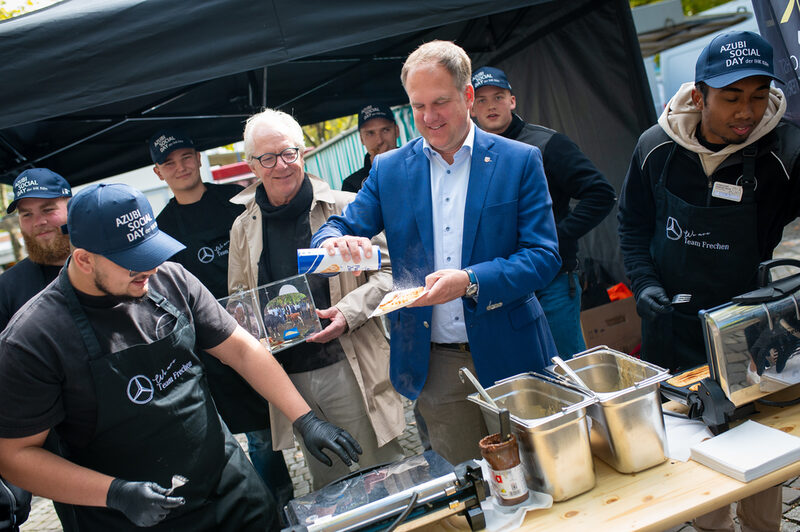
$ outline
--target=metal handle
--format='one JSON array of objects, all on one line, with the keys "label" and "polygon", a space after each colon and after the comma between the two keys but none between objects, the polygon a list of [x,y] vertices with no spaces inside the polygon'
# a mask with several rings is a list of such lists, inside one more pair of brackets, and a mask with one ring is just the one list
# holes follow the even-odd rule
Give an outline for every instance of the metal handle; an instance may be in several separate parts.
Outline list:
[{"label": "metal handle", "polygon": [[593,394],[595,394],[578,375],[565,361],[558,356],[555,356],[550,359],[554,362],[577,384],[581,387],[587,389]]},{"label": "metal handle", "polygon": [[638,382],[634,383],[634,387],[638,389],[655,383],[663,381],[671,377],[669,373],[662,373],[660,374],[654,375],[648,378]]},{"label": "metal handle", "polygon": [[469,380],[479,393],[483,397],[485,401],[494,407],[499,409],[499,406],[495,402],[493,398],[489,395],[483,387],[477,380],[468,368],[464,367],[459,369],[459,376],[463,384],[465,376]]},{"label": "metal handle", "polygon": [[773,259],[762,262],[758,268],[757,279],[759,287],[764,287],[771,282],[771,277],[770,273],[771,269],[780,266],[792,266],[800,269],[800,261],[789,258],[782,258],[780,259]]}]

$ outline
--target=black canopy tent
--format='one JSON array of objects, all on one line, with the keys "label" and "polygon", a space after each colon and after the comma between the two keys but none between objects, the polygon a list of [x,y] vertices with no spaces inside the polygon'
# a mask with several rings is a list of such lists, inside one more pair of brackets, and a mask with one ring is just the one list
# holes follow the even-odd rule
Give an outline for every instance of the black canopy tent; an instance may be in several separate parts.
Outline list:
[{"label": "black canopy tent", "polygon": [[[182,0],[66,0],[48,8],[0,23],[0,106],[0,181],[8,183],[25,167],[44,166],[60,172],[74,186],[150,164],[145,141],[161,125],[179,125],[193,137],[201,150],[240,140],[244,119],[265,105],[291,112],[303,125],[354,113],[366,101],[397,105],[407,101],[399,80],[400,67],[407,54],[422,42],[434,39],[455,40],[470,53],[475,67],[490,64],[506,69],[512,80],[522,117],[561,130],[571,136],[619,188],[638,134],[656,120],[627,0],[507,0],[501,3],[472,0],[377,2],[362,0],[323,1]],[[614,220],[610,219],[583,244],[585,252],[615,278],[621,278]]]}]

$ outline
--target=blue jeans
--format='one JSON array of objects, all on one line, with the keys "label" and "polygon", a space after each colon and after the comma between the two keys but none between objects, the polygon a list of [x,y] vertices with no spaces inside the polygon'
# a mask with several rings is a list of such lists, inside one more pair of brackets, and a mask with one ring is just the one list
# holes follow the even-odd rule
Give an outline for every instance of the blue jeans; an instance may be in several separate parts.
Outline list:
[{"label": "blue jeans", "polygon": [[[558,274],[550,284],[541,290],[536,291],[536,295],[544,311],[559,354],[564,359],[570,358],[576,353],[586,350],[586,346],[582,333],[580,322],[580,314],[581,288],[576,272],[564,272]],[[574,294],[570,298],[569,291],[569,276],[573,276],[574,288]]]},{"label": "blue jeans", "polygon": [[255,469],[276,500],[281,518],[283,522],[283,508],[293,497],[293,485],[285,461],[281,452],[272,450],[272,441],[270,429],[261,430],[245,433],[248,443],[248,453]]}]

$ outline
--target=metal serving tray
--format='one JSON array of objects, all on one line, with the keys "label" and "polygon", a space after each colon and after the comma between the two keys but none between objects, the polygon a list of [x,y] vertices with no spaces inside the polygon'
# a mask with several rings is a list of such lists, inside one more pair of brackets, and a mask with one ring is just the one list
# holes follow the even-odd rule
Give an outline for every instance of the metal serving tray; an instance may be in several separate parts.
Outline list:
[{"label": "metal serving tray", "polygon": [[[598,398],[598,402],[588,407],[588,413],[592,420],[591,437],[592,450],[600,458],[621,473],[635,473],[659,464],[666,460],[665,448],[666,438],[658,384],[671,376],[665,369],[604,346],[599,346],[577,354],[566,362]],[[546,369],[561,378],[567,378],[562,369],[551,365]]]},{"label": "metal serving tray", "polygon": [[[546,377],[533,374],[521,374],[500,381],[486,390],[499,407],[509,409],[513,432],[519,443],[521,461],[524,467],[528,487],[533,490],[550,494],[555,501],[562,501],[590,490],[596,484],[589,440],[589,433],[586,417],[586,408],[597,400]],[[499,410],[488,403],[476,393],[468,396],[469,400],[480,406],[490,433],[499,432]]]}]

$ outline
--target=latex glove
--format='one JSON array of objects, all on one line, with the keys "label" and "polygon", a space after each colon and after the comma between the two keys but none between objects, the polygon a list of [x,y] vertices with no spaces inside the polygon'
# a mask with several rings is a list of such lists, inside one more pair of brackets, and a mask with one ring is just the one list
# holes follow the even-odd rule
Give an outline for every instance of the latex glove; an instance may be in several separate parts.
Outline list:
[{"label": "latex glove", "polygon": [[328,466],[332,466],[332,460],[321,450],[326,448],[337,454],[346,465],[351,465],[352,461],[359,462],[358,455],[362,453],[362,449],[356,440],[346,431],[330,423],[317,418],[312,410],[295,420],[292,425],[300,434],[307,449],[316,459]]},{"label": "latex glove", "polygon": [[643,318],[652,320],[656,318],[660,315],[669,314],[672,310],[671,303],[664,289],[658,285],[645,287],[640,293],[636,302],[637,313]]},{"label": "latex glove", "polygon": [[108,491],[106,505],[123,513],[131,522],[140,527],[148,527],[153,526],[162,521],[167,516],[171,509],[182,506],[185,502],[185,498],[167,496],[168,490],[153,482],[141,482],[127,481],[116,478],[112,482]]},{"label": "latex glove", "polygon": [[773,329],[765,329],[760,335],[749,351],[755,360],[758,375],[762,375],[765,369],[774,365],[778,373],[782,372],[790,355],[794,352],[797,346],[797,341],[784,329],[780,327],[776,327]]}]

